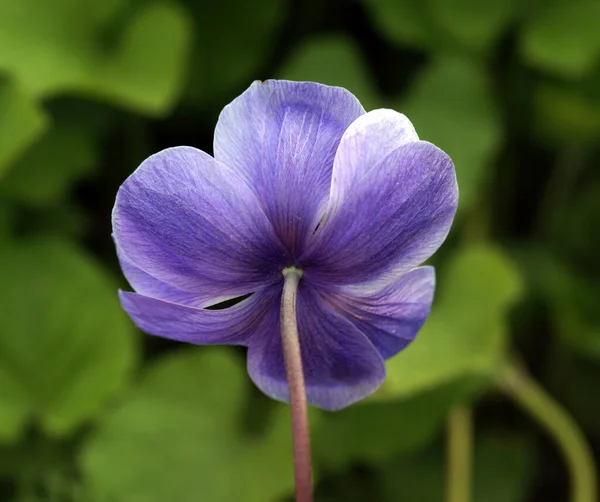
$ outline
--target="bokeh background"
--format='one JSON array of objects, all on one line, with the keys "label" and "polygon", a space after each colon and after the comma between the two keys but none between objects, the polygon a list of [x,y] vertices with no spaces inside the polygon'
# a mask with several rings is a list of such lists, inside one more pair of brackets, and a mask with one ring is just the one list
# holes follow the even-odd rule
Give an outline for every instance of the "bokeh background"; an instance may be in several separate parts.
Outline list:
[{"label": "bokeh background", "polygon": [[518,405],[506,377],[507,361],[517,359],[578,425],[597,456],[600,452],[600,228],[600,2],[593,0],[0,0],[0,500],[15,502],[273,502],[291,500],[293,481],[287,408],[260,395],[246,376],[243,350],[184,346],[140,334],[118,307],[117,288],[128,288],[119,270],[110,235],[110,214],[118,186],[147,156],[167,146],[192,145],[212,153],[212,133],[219,111],[255,79],[286,78],[345,86],[369,108],[390,107],[409,115],[421,137],[443,147],[455,160],[461,194],[459,213],[448,241],[434,259],[439,284],[433,313],[414,345],[388,363],[389,379],[373,398],[334,415],[315,411],[311,416],[318,501],[437,502],[443,500],[449,415],[458,405],[473,440],[473,501],[478,502],[567,501],[570,483],[563,454],[552,436]]}]

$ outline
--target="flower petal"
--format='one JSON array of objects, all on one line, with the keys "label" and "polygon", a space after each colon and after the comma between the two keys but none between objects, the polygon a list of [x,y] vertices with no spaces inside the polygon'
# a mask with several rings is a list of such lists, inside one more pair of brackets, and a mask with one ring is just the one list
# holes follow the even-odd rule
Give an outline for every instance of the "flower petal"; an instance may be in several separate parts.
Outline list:
[{"label": "flower petal", "polygon": [[412,124],[406,116],[390,109],[378,109],[369,112],[356,119],[345,132],[341,140],[334,161],[330,197],[330,210],[334,210],[341,205],[345,197],[377,163],[401,145],[420,140]]},{"label": "flower petal", "polygon": [[211,310],[195,308],[151,298],[140,294],[120,291],[120,297],[122,306],[138,327],[146,333],[174,340],[195,344],[225,344],[246,345],[256,326],[265,315],[269,304],[264,302],[260,292],[253,295],[230,308],[219,310]]},{"label": "flower petal", "polygon": [[[243,180],[238,175],[203,152],[189,147],[179,147],[165,150],[149,158],[124,182],[119,191],[113,213],[113,230],[118,252],[122,259],[148,276],[177,290],[194,294],[206,298],[248,293],[253,291],[270,280],[280,280],[279,264],[287,261],[284,251],[256,198]],[[134,277],[134,285],[151,294],[154,287],[147,289],[141,284],[149,278]],[[129,269],[128,276],[136,275]]]},{"label": "flower petal", "polygon": [[[303,281],[298,290],[297,304],[298,327],[308,402],[326,410],[339,410],[373,393],[385,379],[385,366],[382,358],[369,339],[326,302],[324,298]],[[274,299],[274,306],[270,310],[269,318],[264,326],[265,330],[251,339],[248,351],[248,372],[258,387],[270,397],[284,401],[290,400],[282,347],[279,320],[279,304],[281,292]]]},{"label": "flower petal", "polygon": [[454,168],[450,158],[438,148],[428,142],[418,141],[402,145],[377,162],[346,195],[343,204],[329,217],[305,254],[300,260],[313,281],[329,284],[346,284],[372,281],[386,274],[394,276],[418,266],[434,253],[447,236],[457,207],[458,193]]},{"label": "flower petal", "polygon": [[190,293],[168,285],[145,272],[131,263],[118,250],[117,252],[121,268],[125,277],[134,290],[142,295],[173,303],[194,307],[201,308],[205,302],[212,300],[213,295],[209,295],[209,298],[204,297]]},{"label": "flower petal", "polygon": [[215,158],[229,166],[245,179],[260,200],[281,241],[297,256],[301,253],[303,245],[314,230],[321,216],[318,211],[329,194],[334,156],[343,133],[356,118],[363,114],[364,110],[357,99],[345,89],[307,82],[269,81],[255,83],[222,111],[215,130],[214,151]]},{"label": "flower petal", "polygon": [[413,340],[425,321],[430,311],[435,289],[435,273],[433,267],[426,266],[414,269],[398,277],[384,285],[376,284],[356,286],[343,286],[332,298],[336,305],[348,320],[369,338],[384,359],[388,359],[402,350]]}]

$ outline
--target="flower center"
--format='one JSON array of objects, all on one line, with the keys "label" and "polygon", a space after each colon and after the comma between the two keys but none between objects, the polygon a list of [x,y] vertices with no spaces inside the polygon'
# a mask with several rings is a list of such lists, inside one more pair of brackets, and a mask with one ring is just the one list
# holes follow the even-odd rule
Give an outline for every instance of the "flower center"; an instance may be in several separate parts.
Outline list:
[{"label": "flower center", "polygon": [[293,274],[298,276],[298,279],[300,279],[303,273],[302,269],[296,266],[292,265],[287,267],[282,270],[282,274],[285,278],[286,277]]}]

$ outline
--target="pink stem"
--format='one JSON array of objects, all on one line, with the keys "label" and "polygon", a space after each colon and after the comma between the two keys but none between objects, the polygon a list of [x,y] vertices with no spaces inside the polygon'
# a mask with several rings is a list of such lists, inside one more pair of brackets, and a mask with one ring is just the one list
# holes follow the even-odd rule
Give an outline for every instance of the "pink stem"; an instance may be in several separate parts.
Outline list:
[{"label": "pink stem", "polygon": [[296,311],[296,300],[299,281],[302,275],[302,271],[293,267],[284,270],[283,274],[285,279],[281,307],[281,317],[282,339],[287,378],[289,386],[290,402],[293,442],[295,486],[296,502],[313,502],[309,425],[308,418],[306,393],[298,333]]}]

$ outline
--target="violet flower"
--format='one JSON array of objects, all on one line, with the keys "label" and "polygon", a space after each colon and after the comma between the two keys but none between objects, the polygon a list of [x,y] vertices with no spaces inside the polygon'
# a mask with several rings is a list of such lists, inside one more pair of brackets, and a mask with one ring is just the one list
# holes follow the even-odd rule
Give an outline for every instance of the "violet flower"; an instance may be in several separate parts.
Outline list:
[{"label": "violet flower", "polygon": [[[433,145],[419,139],[410,121],[403,115],[385,108],[366,113],[357,99],[345,89],[312,83],[271,81],[255,83],[221,112],[214,136],[214,157],[191,147],[168,148],[147,159],[120,187],[113,214],[114,237],[123,271],[136,293],[120,292],[122,305],[141,330],[159,336],[195,344],[232,344],[248,346],[248,373],[265,394],[287,402],[289,395],[282,346],[280,314],[284,270],[292,267],[303,272],[297,288],[297,321],[308,403],[330,410],[340,409],[374,392],[385,379],[385,361],[410,344],[430,311],[435,281],[433,267],[419,267],[444,241],[456,211],[458,194],[454,168],[449,156]],[[252,293],[249,297],[224,310],[205,309],[221,301]]]}]

